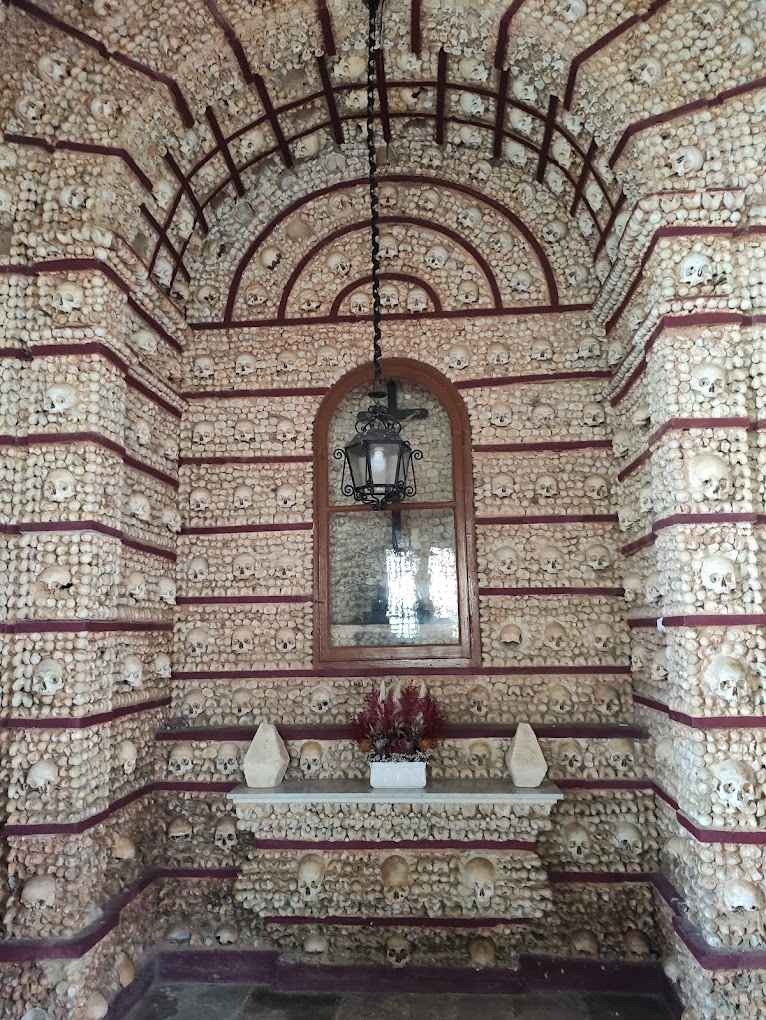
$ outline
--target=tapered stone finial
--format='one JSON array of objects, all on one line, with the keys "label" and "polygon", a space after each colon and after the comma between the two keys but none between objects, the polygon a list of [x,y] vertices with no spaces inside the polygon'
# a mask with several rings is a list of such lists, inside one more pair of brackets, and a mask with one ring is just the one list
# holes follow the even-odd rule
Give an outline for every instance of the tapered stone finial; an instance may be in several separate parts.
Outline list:
[{"label": "tapered stone finial", "polygon": [[540,786],[546,775],[548,767],[532,727],[526,723],[519,723],[511,745],[506,755],[506,762],[513,784],[518,787],[527,788],[532,788]]},{"label": "tapered stone finial", "polygon": [[247,786],[255,788],[266,788],[275,787],[281,784],[289,763],[289,755],[282,739],[274,725],[266,722],[261,722],[243,760],[243,770]]}]

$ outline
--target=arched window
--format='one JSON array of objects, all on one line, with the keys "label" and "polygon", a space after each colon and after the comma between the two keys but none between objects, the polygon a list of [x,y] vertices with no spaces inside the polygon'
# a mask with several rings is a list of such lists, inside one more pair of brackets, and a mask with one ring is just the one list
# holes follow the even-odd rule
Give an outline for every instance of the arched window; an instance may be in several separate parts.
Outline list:
[{"label": "arched window", "polygon": [[461,667],[479,662],[479,631],[473,519],[473,497],[469,423],[463,400],[449,381],[436,370],[410,359],[387,359],[382,363],[390,400],[398,408],[425,408],[426,418],[404,420],[401,434],[424,455],[416,464],[417,493],[411,500],[376,511],[341,493],[342,463],[333,454],[354,436],[357,412],[370,405],[371,365],[362,366],[346,374],[324,398],[317,415],[314,432],[315,560],[315,664],[320,667],[357,668],[373,663],[396,667]]}]

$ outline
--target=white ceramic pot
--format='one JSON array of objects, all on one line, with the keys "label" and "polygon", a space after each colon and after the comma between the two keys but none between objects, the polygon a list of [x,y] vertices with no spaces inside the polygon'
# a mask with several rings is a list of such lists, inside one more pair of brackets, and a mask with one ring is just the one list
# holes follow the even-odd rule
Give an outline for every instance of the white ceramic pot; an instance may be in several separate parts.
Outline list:
[{"label": "white ceramic pot", "polygon": [[427,781],[425,761],[397,761],[395,762],[370,762],[370,787],[380,789],[424,789]]}]

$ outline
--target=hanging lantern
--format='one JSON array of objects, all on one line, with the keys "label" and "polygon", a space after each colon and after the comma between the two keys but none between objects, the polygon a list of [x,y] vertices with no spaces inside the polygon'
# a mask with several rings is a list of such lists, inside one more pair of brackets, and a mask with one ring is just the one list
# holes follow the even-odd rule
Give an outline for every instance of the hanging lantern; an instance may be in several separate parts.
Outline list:
[{"label": "hanging lantern", "polygon": [[422,451],[412,448],[409,442],[401,436],[401,423],[393,412],[380,403],[376,403],[357,415],[356,429],[357,435],[342,449],[335,449],[335,459],[344,459],[341,489],[344,496],[352,496],[355,501],[369,504],[375,509],[382,509],[388,504],[400,502],[415,495],[416,491],[414,461],[422,458]]},{"label": "hanging lantern", "polygon": [[370,210],[370,237],[372,292],[373,358],[373,388],[370,395],[375,403],[357,414],[356,435],[343,449],[334,450],[334,458],[344,460],[341,490],[344,496],[378,509],[416,495],[416,487],[413,461],[422,458],[422,452],[414,449],[400,434],[402,418],[427,416],[424,410],[399,410],[391,400],[392,384],[388,386],[388,407],[380,402],[387,390],[382,374],[379,230],[377,163],[374,132],[374,109],[376,86],[376,46],[382,35],[380,20],[381,0],[366,0],[369,15],[367,53],[367,106],[366,129]]}]

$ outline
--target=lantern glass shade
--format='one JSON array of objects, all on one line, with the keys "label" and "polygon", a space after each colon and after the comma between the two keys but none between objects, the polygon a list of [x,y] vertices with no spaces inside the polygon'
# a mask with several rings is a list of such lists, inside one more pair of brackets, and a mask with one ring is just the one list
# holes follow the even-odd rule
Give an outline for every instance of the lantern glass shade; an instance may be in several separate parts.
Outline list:
[{"label": "lantern glass shade", "polygon": [[398,433],[372,429],[355,437],[345,448],[343,452],[355,499],[381,506],[386,503],[399,501],[412,494],[411,464],[413,452],[408,442],[400,437]]}]

